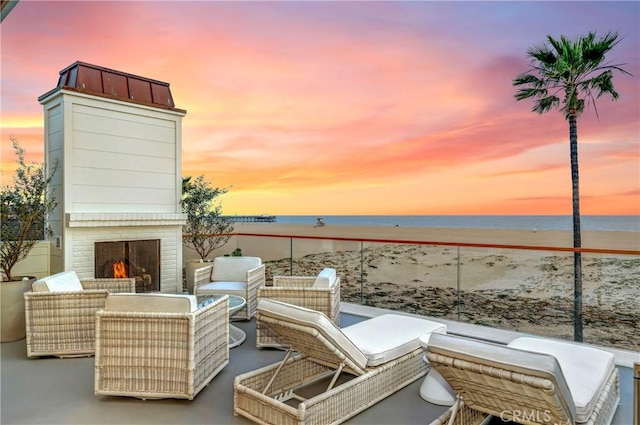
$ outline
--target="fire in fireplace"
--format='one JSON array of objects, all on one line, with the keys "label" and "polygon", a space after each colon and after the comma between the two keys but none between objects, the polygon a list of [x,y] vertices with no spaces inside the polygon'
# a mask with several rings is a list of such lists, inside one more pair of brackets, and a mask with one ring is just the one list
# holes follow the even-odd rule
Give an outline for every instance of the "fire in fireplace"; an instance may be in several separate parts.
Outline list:
[{"label": "fire in fireplace", "polygon": [[136,292],[151,292],[160,290],[160,239],[153,240],[140,240],[105,242],[95,242],[95,278],[135,278],[136,284]]}]

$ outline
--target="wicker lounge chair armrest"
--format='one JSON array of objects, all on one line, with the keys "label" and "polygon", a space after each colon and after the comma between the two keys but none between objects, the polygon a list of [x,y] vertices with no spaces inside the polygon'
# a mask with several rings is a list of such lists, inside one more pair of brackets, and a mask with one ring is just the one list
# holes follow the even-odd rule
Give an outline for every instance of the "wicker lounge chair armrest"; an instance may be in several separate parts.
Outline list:
[{"label": "wicker lounge chair armrest", "polygon": [[262,276],[264,280],[265,268],[265,266],[266,265],[262,264],[258,266],[247,271],[247,279],[249,280],[254,276]]},{"label": "wicker lounge chair armrest", "polygon": [[73,297],[86,296],[91,296],[96,294],[100,294],[106,297],[110,291],[103,289],[86,289],[88,290],[76,291],[57,292],[37,291],[29,291],[24,293],[25,300],[28,298],[45,298],[49,297],[53,299],[61,299]]},{"label": "wicker lounge chair armrest", "polygon": [[225,317],[228,322],[228,306],[229,304],[228,297],[223,297],[208,304],[204,307],[200,308],[193,313],[197,316],[195,317],[206,316],[218,316],[219,320],[225,319]]},{"label": "wicker lounge chair armrest", "polygon": [[338,278],[335,284],[328,288],[318,288],[310,286],[263,286],[259,288],[259,296],[267,298],[280,297],[286,297],[287,295],[304,294],[308,294],[309,297],[314,296],[314,297],[324,293],[332,298],[337,295],[339,299],[340,289],[340,279]]},{"label": "wicker lounge chair armrest", "polygon": [[265,265],[263,264],[248,271],[247,274],[247,286],[249,292],[257,292],[257,289],[265,284]]},{"label": "wicker lounge chair armrest", "polygon": [[[93,314],[92,309],[99,309],[104,307],[105,301],[109,293],[109,290],[86,290],[82,291],[58,292],[33,292],[31,291],[24,293],[25,306],[25,310],[30,311],[60,311],[65,310],[64,315],[71,314],[66,310],[70,310],[70,305],[73,305],[73,314],[81,316],[87,314]],[[32,320],[39,321],[36,315]]]},{"label": "wicker lounge chair armrest", "polygon": [[135,293],[135,278],[89,278],[87,279],[80,279],[82,285],[85,290],[105,289],[115,293]]},{"label": "wicker lounge chair armrest", "polygon": [[194,288],[211,282],[211,277],[213,268],[213,264],[210,264],[203,267],[198,268],[193,271],[193,276]]},{"label": "wicker lounge chair armrest", "polygon": [[195,317],[195,312],[150,312],[128,311],[121,311],[99,310],[96,313],[96,317],[114,319],[114,318],[123,319],[128,319],[145,320],[158,321],[158,323],[163,320],[176,320],[180,319],[193,320]]},{"label": "wicker lounge chair armrest", "polygon": [[[78,318],[85,316],[93,316],[94,312],[99,309],[104,308],[105,301],[109,293],[109,290],[85,290],[83,291],[59,292],[33,292],[31,291],[24,293],[25,307],[28,318],[28,322],[34,324],[44,322],[51,319],[55,315]],[[38,314],[29,314],[38,311]]]},{"label": "wicker lounge chair armrest", "polygon": [[247,272],[247,295],[246,299],[247,303],[247,318],[250,318],[254,316],[256,311],[258,299],[258,290],[265,285],[265,265],[263,264],[253,269],[252,269]]},{"label": "wicker lounge chair armrest", "polygon": [[273,287],[293,287],[297,288],[312,287],[314,283],[316,278],[311,276],[273,276]]}]

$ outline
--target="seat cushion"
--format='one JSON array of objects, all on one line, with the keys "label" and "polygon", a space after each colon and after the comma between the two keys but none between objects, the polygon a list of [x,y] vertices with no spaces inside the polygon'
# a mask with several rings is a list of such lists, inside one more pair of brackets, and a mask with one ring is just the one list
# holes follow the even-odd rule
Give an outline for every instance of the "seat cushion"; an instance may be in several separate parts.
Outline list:
[{"label": "seat cushion", "polygon": [[233,293],[243,297],[246,295],[247,287],[247,282],[223,281],[218,281],[214,282],[211,282],[197,287],[196,291],[198,294],[211,293],[213,294],[218,293],[224,293],[226,294]]},{"label": "seat cushion", "polygon": [[216,257],[213,262],[213,267],[211,281],[247,281],[247,272],[261,265],[262,263],[260,257],[246,257]]},{"label": "seat cushion", "polygon": [[410,353],[420,347],[420,337],[433,332],[446,333],[446,325],[428,320],[407,316],[392,314],[386,314],[353,324],[341,330],[367,358],[367,366],[376,366]]},{"label": "seat cushion", "polygon": [[53,292],[64,292],[81,291],[84,289],[75,271],[65,271],[53,275],[47,276],[38,280],[31,285],[34,292],[48,291]]},{"label": "seat cushion", "polygon": [[138,312],[184,313],[190,313],[197,310],[198,305],[196,296],[192,295],[149,293],[145,294],[125,293],[114,293],[107,296],[105,307],[105,311]]},{"label": "seat cushion", "polygon": [[606,351],[581,345],[535,337],[519,337],[507,345],[511,347],[532,352],[549,354],[555,357],[560,365],[573,399],[576,410],[576,422],[582,423],[587,421],[591,414],[608,378],[615,367],[615,355]]}]

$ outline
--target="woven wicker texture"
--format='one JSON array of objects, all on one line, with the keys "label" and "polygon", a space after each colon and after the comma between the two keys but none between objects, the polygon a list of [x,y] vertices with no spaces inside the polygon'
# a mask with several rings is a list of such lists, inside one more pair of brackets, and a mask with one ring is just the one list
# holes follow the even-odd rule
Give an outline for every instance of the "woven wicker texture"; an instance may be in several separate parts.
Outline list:
[{"label": "woven wicker texture", "polygon": [[[337,278],[335,284],[329,288],[312,288],[316,277],[298,276],[274,276],[272,286],[265,286],[258,289],[258,301],[263,298],[275,300],[307,308],[324,313],[328,317],[337,325],[340,326],[340,278]],[[263,323],[257,315],[256,326],[256,347],[261,348],[265,347],[282,348],[289,348],[288,343],[269,327]]]},{"label": "woven wicker texture", "polygon": [[95,347],[95,313],[104,307],[106,298],[109,292],[135,292],[135,279],[81,279],[81,284],[85,290],[70,292],[28,292],[24,293],[27,357],[50,356],[69,357],[94,355]]},{"label": "woven wicker texture", "polygon": [[[454,423],[459,424],[476,423],[476,416],[467,411],[472,410],[489,414],[523,424],[546,424],[550,423],[565,424],[574,423],[567,408],[567,401],[563,400],[552,381],[495,367],[488,366],[435,353],[429,352],[427,357],[432,366],[440,372],[464,401],[464,406],[458,412]],[[591,425],[611,423],[619,398],[619,381],[618,370],[614,369],[597,401],[596,406],[587,423]],[[445,423],[451,414],[450,410],[435,423]]]},{"label": "woven wicker texture", "polygon": [[[246,292],[243,294],[229,293],[229,295],[239,295],[246,299],[247,302],[245,307],[234,314],[230,320],[250,320],[255,315],[257,307],[257,296],[258,288],[265,285],[265,264],[262,265],[247,272],[247,283]],[[198,295],[213,295],[224,294],[224,291],[218,291],[212,292],[199,290],[198,287],[211,282],[213,269],[213,264],[211,264],[194,270],[194,292]]]},{"label": "woven wicker texture", "polygon": [[192,313],[162,313],[99,311],[96,316],[95,394],[126,396],[141,398],[180,398],[193,399],[229,362],[228,333],[229,326],[228,313],[228,298],[224,297]]}]

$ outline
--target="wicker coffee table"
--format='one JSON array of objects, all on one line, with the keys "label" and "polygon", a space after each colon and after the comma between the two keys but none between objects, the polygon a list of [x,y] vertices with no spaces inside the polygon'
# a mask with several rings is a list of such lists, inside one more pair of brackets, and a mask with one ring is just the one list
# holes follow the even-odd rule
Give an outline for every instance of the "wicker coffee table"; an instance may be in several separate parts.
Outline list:
[{"label": "wicker coffee table", "polygon": [[[229,326],[229,348],[233,348],[242,344],[246,339],[246,332],[230,323]],[[229,299],[229,316],[233,315],[237,311],[241,309],[246,305],[246,301],[243,297],[232,295],[228,295]],[[208,303],[215,301],[226,295],[219,294],[221,295],[203,295],[197,297],[199,306],[204,306]]]}]

